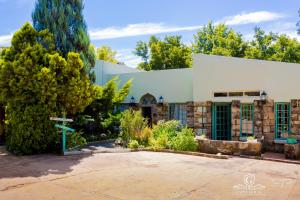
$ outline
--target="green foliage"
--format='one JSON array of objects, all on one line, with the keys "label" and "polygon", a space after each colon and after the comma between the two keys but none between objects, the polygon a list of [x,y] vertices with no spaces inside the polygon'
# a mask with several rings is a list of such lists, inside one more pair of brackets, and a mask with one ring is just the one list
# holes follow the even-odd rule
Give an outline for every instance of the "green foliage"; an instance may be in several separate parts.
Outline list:
[{"label": "green foliage", "polygon": [[196,151],[198,146],[194,138],[194,133],[192,129],[187,128],[183,128],[180,126],[180,122],[175,120],[171,120],[173,121],[162,122],[164,121],[159,122],[153,129],[153,134],[149,141],[150,147],[154,149],[172,149],[182,151]]},{"label": "green foliage", "polygon": [[247,139],[247,141],[255,140],[255,137],[253,136],[248,136]]},{"label": "green foliage", "polygon": [[128,144],[128,147],[131,149],[135,149],[139,148],[139,144],[137,140],[130,140]]},{"label": "green foliage", "polygon": [[169,133],[166,131],[164,130],[160,132],[159,133],[159,134],[155,136],[157,137],[151,137],[149,141],[149,144],[151,148],[156,149],[166,149],[171,147],[171,138],[173,137],[169,137]]},{"label": "green foliage", "polygon": [[296,39],[292,39],[285,35],[280,35],[272,33],[266,34],[261,28],[256,28],[255,33],[254,40],[250,44],[246,52],[246,58],[251,58],[276,61],[285,62],[300,63],[300,43]]},{"label": "green foliage", "polygon": [[38,32],[27,22],[21,29],[14,34],[11,47],[5,49],[2,53],[2,59],[0,66],[0,101],[7,105],[7,119],[9,123],[7,135],[7,148],[15,153],[29,154],[45,152],[55,148],[57,140],[56,132],[53,128],[53,123],[49,121],[50,116],[61,115],[64,111],[68,115],[74,115],[75,113],[83,111],[85,107],[91,103],[95,95],[95,89],[91,84],[88,76],[83,73],[83,64],[78,53],[69,53],[66,60],[54,51],[54,44],[52,35],[46,30]]},{"label": "green foliage", "polygon": [[[116,77],[106,83],[103,87],[97,86],[96,87],[96,96],[94,101],[87,107],[83,113],[83,114],[88,115],[90,115],[94,120],[94,127],[97,132],[103,131],[104,127],[102,127],[108,125],[110,119],[107,119],[113,116],[111,115],[115,115],[113,112],[116,105],[124,101],[128,94],[132,83],[132,81],[130,80],[124,84],[120,89],[119,87],[120,83],[119,79]],[[104,130],[106,132],[110,130],[109,128],[109,130]],[[115,119],[117,120],[117,115]],[[105,122],[105,120],[109,120],[108,121]]]},{"label": "green foliage", "polygon": [[199,53],[217,55],[258,59],[285,62],[300,63],[300,43],[295,39],[290,38],[285,35],[280,35],[272,33],[273,32],[267,34],[260,28],[255,28],[255,33],[254,38],[251,42],[244,41],[242,35],[234,31],[234,30],[223,24],[219,24],[215,26],[210,21],[209,24],[200,29],[196,35],[194,35],[193,50],[194,53]]},{"label": "green foliage", "polygon": [[108,118],[104,119],[102,123],[101,121],[101,124],[104,130],[105,129],[107,132],[112,133],[117,133],[117,132],[119,129],[121,121],[122,115],[122,113],[113,113],[115,114],[110,113],[109,114]]},{"label": "green foliage", "polygon": [[134,52],[134,54],[142,58],[143,62],[139,64],[138,68],[143,69],[147,71],[152,70],[162,70],[166,69],[185,68],[189,68],[192,64],[192,60],[191,49],[186,45],[181,42],[181,36],[166,36],[163,41],[152,35],[147,45],[145,42],[139,41]]},{"label": "green foliage", "polygon": [[194,133],[192,129],[187,128],[183,128],[180,132],[177,133],[176,137],[172,140],[171,144],[171,148],[175,150],[184,151],[196,151],[198,147],[198,145],[194,138]]},{"label": "green foliage", "polygon": [[136,140],[140,141],[144,140],[143,133],[142,135],[143,130],[147,127],[147,120],[142,116],[141,111],[125,110],[127,111],[124,111],[121,119],[121,123],[120,127],[121,131],[120,135],[122,139],[126,142],[127,142],[131,139],[132,140]]},{"label": "green foliage", "polygon": [[109,46],[104,46],[106,45],[99,47],[97,50],[97,59],[106,61],[112,63],[116,64],[120,62],[118,60],[117,61],[115,57],[117,53],[117,52],[112,50]]},{"label": "green foliage", "polygon": [[207,54],[220,55],[238,57],[244,57],[247,44],[243,40],[241,34],[235,32],[235,31],[224,24],[219,24],[215,27],[211,21],[207,25],[200,29],[196,35],[194,35],[193,50],[194,53],[200,53]]},{"label": "green foliage", "polygon": [[83,134],[83,132],[74,132],[76,133],[68,134],[67,137],[67,148],[71,149],[77,147],[82,146],[86,144],[87,144],[86,139],[82,136]]},{"label": "green foliage", "polygon": [[167,133],[168,138],[172,138],[172,137],[176,136],[177,133],[181,128],[180,122],[176,120],[172,120],[168,121],[159,121],[157,125],[155,125],[152,132],[153,132],[153,137],[155,138],[162,134]]},{"label": "green foliage", "polygon": [[174,137],[176,137],[178,131],[181,130],[181,126],[179,121],[173,120],[169,121],[159,121],[157,125],[154,126],[152,132],[154,133],[153,134],[150,140],[150,146],[155,149],[158,149],[171,148],[171,142]]},{"label": "green foliage", "polygon": [[74,52],[79,53],[82,60],[84,64],[84,69],[86,74],[90,74],[91,78],[95,78],[90,73],[91,69],[95,64],[95,57],[94,48],[90,45],[90,41],[89,37],[87,33],[87,27],[84,20],[82,12],[83,10],[83,4],[82,0],[38,0],[36,3],[34,12],[32,13],[32,17],[34,28],[39,31],[47,29],[54,35],[55,49],[65,58],[67,58],[69,52]]}]

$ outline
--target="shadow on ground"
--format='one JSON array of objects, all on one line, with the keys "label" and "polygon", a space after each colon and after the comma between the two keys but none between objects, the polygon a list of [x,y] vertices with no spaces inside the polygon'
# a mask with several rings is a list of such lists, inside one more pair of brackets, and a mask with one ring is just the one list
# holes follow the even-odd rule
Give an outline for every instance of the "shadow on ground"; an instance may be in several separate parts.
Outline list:
[{"label": "shadow on ground", "polygon": [[89,154],[84,155],[62,156],[57,155],[53,154],[47,154],[28,156],[16,156],[11,154],[6,151],[4,146],[0,146],[0,178],[29,177],[38,177],[47,175],[52,174],[64,174],[73,171],[73,167],[80,163],[83,158],[93,156]]}]

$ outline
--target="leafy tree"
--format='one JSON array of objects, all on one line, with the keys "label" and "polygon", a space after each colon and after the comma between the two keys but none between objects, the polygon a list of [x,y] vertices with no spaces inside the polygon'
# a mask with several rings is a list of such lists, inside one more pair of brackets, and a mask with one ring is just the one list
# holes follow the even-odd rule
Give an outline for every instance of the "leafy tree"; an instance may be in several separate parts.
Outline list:
[{"label": "leafy tree", "polygon": [[275,52],[275,49],[273,48],[273,44],[276,40],[277,39],[277,35],[271,32],[269,34],[265,34],[265,31],[260,28],[255,28],[255,33],[254,38],[250,43],[249,47],[246,51],[245,56],[247,58],[252,58],[264,60],[268,60]]},{"label": "leafy tree", "polygon": [[84,64],[85,73],[90,74],[91,79],[94,81],[95,79],[95,75],[91,74],[91,69],[95,64],[95,57],[94,48],[90,45],[90,41],[89,37],[87,33],[87,27],[84,20],[82,12],[83,10],[83,4],[82,0],[38,0],[35,6],[35,10],[32,14],[33,24],[36,30],[40,31],[41,30],[47,29],[54,35],[55,45],[55,49],[60,52],[63,57],[67,58],[69,52],[75,52],[79,53],[82,60]]},{"label": "leafy tree", "polygon": [[244,42],[241,34],[235,32],[235,31],[224,24],[219,24],[215,26],[210,21],[207,25],[200,29],[194,37],[194,41],[192,44],[194,53],[200,53],[207,54],[220,55],[238,57],[244,57],[247,44],[248,43]]},{"label": "leafy tree", "polygon": [[106,61],[112,63],[116,64],[120,62],[118,60],[117,61],[115,57],[117,53],[117,52],[112,50],[109,46],[101,46],[101,47],[97,49],[97,59]]},{"label": "leafy tree", "polygon": [[131,79],[127,82],[119,89],[120,82],[117,77],[115,77],[109,81],[102,87],[97,87],[97,90],[95,100],[87,107],[83,113],[84,114],[89,115],[95,120],[94,123],[97,130],[101,130],[102,129],[101,122],[108,118],[113,114],[114,108],[117,104],[123,102],[129,93],[130,88],[132,83]]},{"label": "leafy tree", "polygon": [[273,32],[266,34],[261,28],[255,28],[255,34],[254,39],[250,42],[249,46],[245,53],[245,58],[251,58],[264,60],[268,60],[285,62],[300,63],[300,43],[295,39],[290,38],[285,35],[280,35],[272,33]]},{"label": "leafy tree", "polygon": [[143,62],[139,64],[139,68],[143,69],[147,71],[152,70],[162,70],[166,69],[185,68],[191,67],[192,62],[191,49],[186,45],[181,42],[181,36],[166,36],[163,41],[154,36],[151,36],[148,44],[142,41],[138,42],[135,51],[134,50],[135,55],[142,57]]},{"label": "leafy tree", "polygon": [[66,59],[62,57],[54,51],[55,45],[53,37],[47,30],[37,31],[27,22],[20,30],[15,33],[12,39],[11,46],[2,52],[2,60],[0,63],[0,101],[7,105],[6,112],[6,119],[9,123],[6,135],[7,148],[12,152],[26,154],[39,153],[53,150],[56,146],[58,139],[57,131],[54,130],[54,124],[49,120],[50,116],[60,115],[64,113],[71,115],[84,110],[86,106],[92,102],[96,92],[88,77],[83,71],[83,64],[78,53],[69,52]]}]

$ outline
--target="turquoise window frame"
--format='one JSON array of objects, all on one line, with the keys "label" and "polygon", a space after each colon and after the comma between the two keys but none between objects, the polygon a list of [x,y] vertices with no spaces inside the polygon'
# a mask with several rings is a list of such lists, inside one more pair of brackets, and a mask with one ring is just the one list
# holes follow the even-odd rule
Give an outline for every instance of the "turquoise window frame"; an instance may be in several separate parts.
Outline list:
[{"label": "turquoise window frame", "polygon": [[[245,137],[250,136],[248,135],[254,136],[254,104],[252,103],[241,103],[240,108],[240,137]],[[251,122],[252,128],[250,133],[248,132],[250,129],[248,130],[247,128],[247,133],[244,132],[245,128],[244,129],[243,125],[247,125],[243,123],[243,119],[246,112],[248,112],[250,113],[247,113],[247,117],[249,117]],[[246,109],[248,110],[243,110]]]},{"label": "turquoise window frame", "polygon": [[[282,128],[281,126],[285,127],[285,126],[289,129],[285,131],[289,134],[291,134],[291,104],[288,102],[276,102],[275,105],[275,139],[284,139],[282,135],[280,134],[285,133],[281,130]],[[281,115],[280,117],[279,109],[282,109],[282,106],[288,106],[288,109],[285,111],[281,111]],[[287,119],[287,123],[284,122],[285,119]],[[282,116],[282,114],[288,115],[286,116]]]}]

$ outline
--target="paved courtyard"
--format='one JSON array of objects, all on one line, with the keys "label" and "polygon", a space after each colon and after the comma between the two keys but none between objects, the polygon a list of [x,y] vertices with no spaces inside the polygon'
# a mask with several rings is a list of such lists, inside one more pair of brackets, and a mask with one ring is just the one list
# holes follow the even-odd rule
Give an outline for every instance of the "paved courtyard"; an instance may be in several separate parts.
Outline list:
[{"label": "paved courtyard", "polygon": [[277,200],[291,199],[300,200],[300,165],[257,160],[238,158],[232,158],[224,160],[176,154],[147,152],[117,153],[101,153],[88,156],[71,156],[65,157],[52,155],[30,156],[17,157],[6,154],[0,151],[0,200],[37,200],[60,199],[72,200],[81,199],[94,200],[101,199],[105,200],[124,199],[134,200],[161,199],[172,199],[176,200],[185,199],[268,199]]}]

